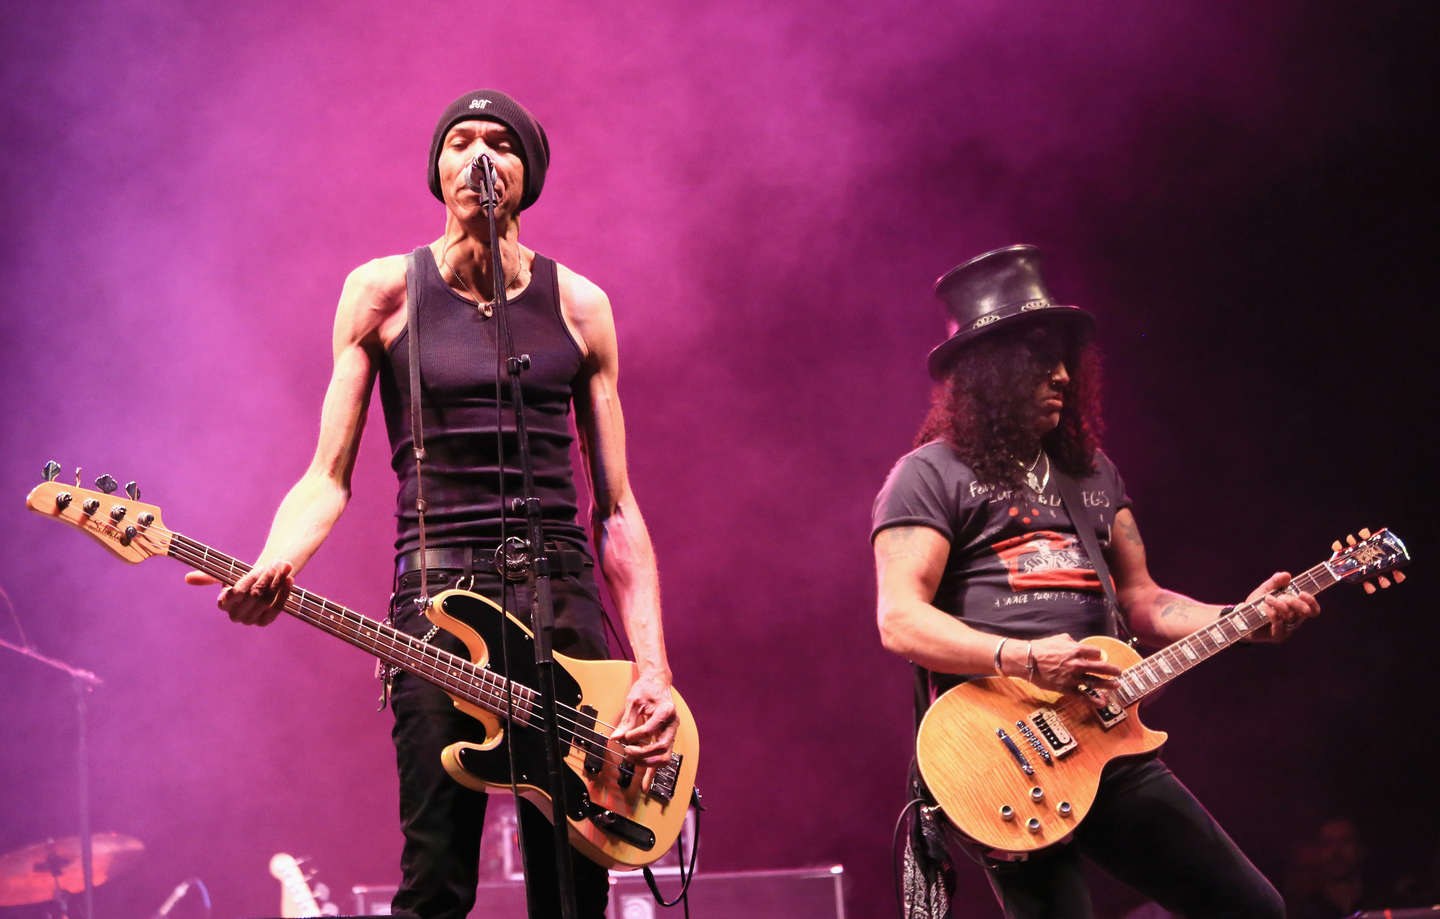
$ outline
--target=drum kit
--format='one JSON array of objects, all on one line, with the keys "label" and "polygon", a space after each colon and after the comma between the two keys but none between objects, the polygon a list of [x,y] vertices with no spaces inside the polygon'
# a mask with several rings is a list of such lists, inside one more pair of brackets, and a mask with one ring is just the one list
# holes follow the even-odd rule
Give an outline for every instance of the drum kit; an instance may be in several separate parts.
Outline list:
[{"label": "drum kit", "polygon": [[[82,866],[82,838],[78,836],[59,839],[51,839],[0,856],[0,907],[50,902],[55,919],[69,915],[69,895],[83,892],[85,888]],[[92,870],[92,886],[98,886],[126,872],[140,860],[145,847],[138,839],[115,833],[98,833],[91,836]]]}]

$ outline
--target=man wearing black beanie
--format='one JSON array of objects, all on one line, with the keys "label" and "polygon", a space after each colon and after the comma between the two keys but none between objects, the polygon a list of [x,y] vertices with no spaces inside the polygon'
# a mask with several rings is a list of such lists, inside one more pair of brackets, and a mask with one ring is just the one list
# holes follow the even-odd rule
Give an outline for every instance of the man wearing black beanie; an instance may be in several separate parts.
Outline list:
[{"label": "man wearing black beanie", "polygon": [[[616,333],[607,295],[588,280],[519,243],[519,213],[539,199],[549,162],[549,139],[531,112],[502,92],[481,89],[452,101],[436,124],[427,165],[428,185],[447,210],[442,237],[414,250],[410,278],[405,254],[376,259],[352,271],[342,289],[334,327],[334,368],[321,415],[319,443],[310,467],[281,503],[265,545],[250,574],[220,594],[219,605],[238,623],[266,625],[281,611],[296,574],[319,548],[345,508],[370,396],[377,379],[397,478],[397,557],[392,614],[396,627],[441,649],[468,657],[464,644],[447,631],[434,629],[415,604],[428,569],[428,596],[458,585],[500,601],[504,583],[493,565],[504,513],[511,535],[524,532],[523,517],[502,510],[501,469],[506,497],[520,494],[521,479],[508,394],[497,407],[495,283],[503,284],[516,351],[531,358],[522,383],[533,465],[551,565],[555,613],[554,649],[573,658],[608,658],[608,645],[593,570],[597,560],[635,653],[637,675],[613,738],[636,767],[668,764],[678,725],[661,623],[658,574],[649,536],[627,478],[623,419],[617,392]],[[474,905],[486,795],[455,782],[442,767],[441,750],[457,741],[484,742],[481,723],[457,710],[443,691],[407,673],[396,673],[392,697],[404,845],[401,888],[393,903],[394,914],[430,919],[464,919]],[[550,825],[534,806],[522,804],[532,918],[559,916]],[[462,173],[482,153],[494,162],[497,180],[495,216],[504,278],[493,278],[487,215]],[[579,915],[603,916],[609,891],[605,869],[582,856],[574,862]],[[418,335],[424,463],[419,474],[412,453],[409,320],[413,311]],[[571,404],[592,497],[588,531],[578,520],[578,501],[570,459]],[[506,588],[508,609],[527,617],[531,599],[524,583]],[[425,503],[423,560],[417,506],[421,474]],[[501,467],[496,416],[508,424]],[[216,583],[194,572],[190,583]]]}]

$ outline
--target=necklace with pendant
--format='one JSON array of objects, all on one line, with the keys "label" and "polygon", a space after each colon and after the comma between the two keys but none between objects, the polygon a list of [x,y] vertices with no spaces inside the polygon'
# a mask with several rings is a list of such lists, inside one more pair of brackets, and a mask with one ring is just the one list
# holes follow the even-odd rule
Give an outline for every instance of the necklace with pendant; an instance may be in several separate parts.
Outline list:
[{"label": "necklace with pendant", "polygon": [[[447,257],[448,247],[442,251],[442,262],[444,266],[472,299],[477,307],[487,319],[493,315],[495,301],[481,302],[477,294],[473,293],[463,278],[450,266]],[[505,283],[502,289],[508,289],[519,276],[523,267],[523,260],[517,248],[517,264],[515,272]]]},{"label": "necklace with pendant", "polygon": [[[1025,471],[1027,484],[1029,488],[1037,494],[1043,494],[1050,477],[1050,463],[1042,448],[1037,454],[1036,458],[1028,468],[1022,463],[1017,460],[1017,464]],[[1045,460],[1045,469],[1043,477],[1037,477],[1035,469],[1043,456]]]}]

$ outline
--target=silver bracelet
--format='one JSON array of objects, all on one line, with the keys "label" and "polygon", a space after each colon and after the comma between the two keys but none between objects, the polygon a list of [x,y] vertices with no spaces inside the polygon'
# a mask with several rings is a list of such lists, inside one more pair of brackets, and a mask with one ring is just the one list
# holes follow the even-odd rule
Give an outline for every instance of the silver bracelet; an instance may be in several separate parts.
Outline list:
[{"label": "silver bracelet", "polygon": [[1033,653],[1033,642],[1027,641],[1027,652],[1026,659],[1027,679],[1033,683],[1036,674],[1037,666]]},{"label": "silver bracelet", "polygon": [[1003,647],[1010,638],[1006,637],[1000,639],[995,648],[993,659],[993,667],[997,675],[1004,676],[1001,663],[1001,655]]}]

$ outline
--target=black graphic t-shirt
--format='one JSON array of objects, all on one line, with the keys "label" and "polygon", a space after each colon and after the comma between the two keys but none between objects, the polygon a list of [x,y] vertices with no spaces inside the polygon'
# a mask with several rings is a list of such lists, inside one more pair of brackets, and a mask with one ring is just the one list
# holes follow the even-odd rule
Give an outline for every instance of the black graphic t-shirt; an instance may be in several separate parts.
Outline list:
[{"label": "black graphic t-shirt", "polygon": [[[1074,639],[1106,633],[1104,591],[1061,500],[1053,475],[1045,483],[1048,458],[1041,458],[1034,472],[1045,488],[1039,494],[1028,486],[1017,491],[980,484],[969,466],[961,461],[947,442],[933,441],[904,456],[891,471],[874,504],[872,538],[882,530],[898,526],[925,526],[937,530],[951,542],[951,550],[933,604],[980,631],[1029,640],[1066,632]],[[1099,543],[1106,547],[1117,511],[1130,505],[1120,476],[1107,456],[1096,454],[1096,474],[1077,483],[1095,524]]]}]

